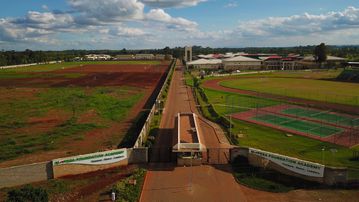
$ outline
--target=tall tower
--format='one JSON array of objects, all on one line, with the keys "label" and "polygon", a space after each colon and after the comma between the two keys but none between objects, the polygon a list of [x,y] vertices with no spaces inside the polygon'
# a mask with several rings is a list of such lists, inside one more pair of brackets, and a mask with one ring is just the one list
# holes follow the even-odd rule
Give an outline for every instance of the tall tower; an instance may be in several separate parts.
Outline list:
[{"label": "tall tower", "polygon": [[187,62],[191,62],[192,60],[192,47],[190,46],[185,46],[185,56],[184,60]]}]

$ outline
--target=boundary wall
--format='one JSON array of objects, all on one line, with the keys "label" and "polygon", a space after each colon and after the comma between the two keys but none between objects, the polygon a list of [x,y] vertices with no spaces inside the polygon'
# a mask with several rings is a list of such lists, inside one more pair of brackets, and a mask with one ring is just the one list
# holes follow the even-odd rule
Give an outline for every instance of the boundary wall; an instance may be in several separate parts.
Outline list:
[{"label": "boundary wall", "polygon": [[0,66],[0,69],[8,69],[13,68],[24,67],[28,67],[37,65],[50,64],[62,63],[64,61],[50,61],[50,62],[34,63],[26,64],[14,65],[4,66]]},{"label": "boundary wall", "polygon": [[[348,172],[347,168],[341,168],[331,167],[312,162],[302,160],[291,157],[252,148],[239,147],[235,147],[230,150],[230,159],[232,163],[236,157],[241,156],[247,158],[250,165],[257,167],[274,170],[286,175],[297,177],[306,180],[320,183],[328,185],[347,184],[348,182]],[[260,153],[256,152],[260,150]],[[314,173],[313,171],[319,171]]]},{"label": "boundary wall", "polygon": [[157,104],[162,102],[162,96],[165,90],[167,85],[169,85],[170,80],[173,71],[176,64],[176,60],[174,59],[171,64],[170,70],[169,70],[165,80],[158,95],[157,96],[155,102],[151,108],[150,112],[138,137],[133,147],[134,148],[141,148],[146,140],[151,128],[151,124],[153,120],[153,118],[157,109]]},{"label": "boundary wall", "polygon": [[17,186],[30,183],[42,181],[50,179],[53,179],[53,173],[52,162],[50,161],[48,162],[44,162],[25,165],[11,167],[5,168],[0,168],[0,188],[8,187]]}]

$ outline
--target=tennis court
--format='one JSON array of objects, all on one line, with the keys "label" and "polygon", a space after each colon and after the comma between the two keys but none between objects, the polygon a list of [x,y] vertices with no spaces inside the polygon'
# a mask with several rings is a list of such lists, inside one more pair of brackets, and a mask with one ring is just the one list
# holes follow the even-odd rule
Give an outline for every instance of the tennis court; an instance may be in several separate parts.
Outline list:
[{"label": "tennis court", "polygon": [[340,133],[344,131],[343,129],[328,125],[323,125],[319,123],[303,120],[287,117],[278,115],[270,114],[260,114],[262,115],[257,115],[252,117],[251,119],[257,121],[262,122],[282,128],[296,131],[307,134],[312,135],[319,137],[326,137]]},{"label": "tennis court", "polygon": [[298,117],[301,117],[313,119],[325,122],[331,123],[336,125],[340,125],[350,127],[355,127],[359,126],[359,118],[355,117],[348,116],[336,113],[332,113],[329,111],[321,111],[313,109],[309,109],[298,107],[292,107],[283,110],[279,113],[290,115],[294,115]]}]

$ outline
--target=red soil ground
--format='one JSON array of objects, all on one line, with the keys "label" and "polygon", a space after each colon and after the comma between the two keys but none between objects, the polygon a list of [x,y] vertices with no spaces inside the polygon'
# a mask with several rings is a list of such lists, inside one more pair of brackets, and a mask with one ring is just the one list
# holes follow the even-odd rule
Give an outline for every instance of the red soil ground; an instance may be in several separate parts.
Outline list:
[{"label": "red soil ground", "polygon": [[[157,81],[165,71],[168,64],[165,63],[160,65],[87,65],[50,72],[36,73],[31,74],[35,77],[27,78],[5,79],[0,79],[0,87],[56,87],[79,86],[121,86],[150,87],[156,84]],[[81,74],[76,78],[69,78],[65,76],[69,74]],[[53,75],[50,77],[44,75],[48,75]]]},{"label": "red soil ground", "polygon": [[[150,98],[164,74],[167,71],[169,63],[164,63],[160,65],[89,65],[50,72],[52,74],[75,73],[86,74],[78,78],[37,78],[15,79],[0,79],[0,87],[8,86],[17,87],[27,87],[36,90],[36,87],[47,86],[45,87],[64,86],[134,86],[143,89],[145,94],[140,101],[133,106],[125,120],[121,122],[114,124],[107,128],[99,128],[85,133],[83,140],[69,141],[60,148],[55,150],[37,152],[32,154],[24,155],[18,158],[0,163],[0,167],[5,167],[47,161],[63,157],[109,149],[117,147],[127,130],[130,128],[134,120],[141,111],[145,109],[146,103]],[[50,126],[55,125],[65,117],[56,118],[57,114],[49,114],[44,117],[37,118],[37,123],[32,125],[32,130],[51,130]],[[80,121],[85,122],[94,117],[90,113],[80,117]],[[34,92],[30,91],[28,96],[33,96]],[[27,99],[25,92],[22,99]],[[48,125],[44,129],[43,125]],[[96,77],[96,79],[90,79]]]}]

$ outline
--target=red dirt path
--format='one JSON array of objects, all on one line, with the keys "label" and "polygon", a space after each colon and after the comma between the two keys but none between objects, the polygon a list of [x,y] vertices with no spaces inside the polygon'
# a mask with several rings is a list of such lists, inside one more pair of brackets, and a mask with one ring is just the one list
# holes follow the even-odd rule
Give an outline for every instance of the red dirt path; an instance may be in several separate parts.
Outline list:
[{"label": "red dirt path", "polygon": [[[203,86],[207,88],[216,90],[220,91],[236,93],[253,96],[267,98],[284,101],[286,102],[302,104],[311,106],[322,109],[329,109],[348,113],[353,114],[359,114],[359,107],[357,106],[353,106],[341,104],[323,102],[319,101],[303,99],[299,98],[295,98],[278,95],[271,94],[267,93],[263,93],[246,90],[225,87],[220,85],[219,83],[223,81],[229,80],[233,80],[233,78],[220,78],[218,79],[214,79],[208,80],[203,83]],[[237,78],[235,79],[239,79],[241,78]]]}]

